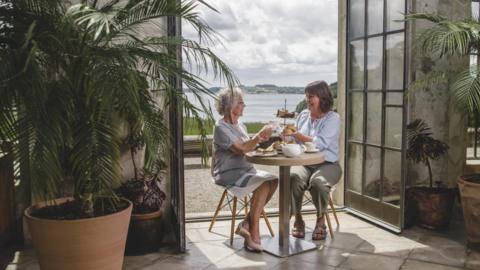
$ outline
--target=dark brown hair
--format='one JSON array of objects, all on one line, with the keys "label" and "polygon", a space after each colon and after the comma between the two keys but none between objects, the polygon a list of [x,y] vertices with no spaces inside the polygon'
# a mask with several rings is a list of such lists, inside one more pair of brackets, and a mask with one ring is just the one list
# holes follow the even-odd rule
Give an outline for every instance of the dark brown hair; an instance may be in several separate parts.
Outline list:
[{"label": "dark brown hair", "polygon": [[320,100],[319,106],[321,111],[325,113],[331,110],[333,105],[333,97],[327,83],[324,81],[315,81],[313,82],[308,84],[305,88],[305,93],[308,94],[312,94],[317,96]]}]

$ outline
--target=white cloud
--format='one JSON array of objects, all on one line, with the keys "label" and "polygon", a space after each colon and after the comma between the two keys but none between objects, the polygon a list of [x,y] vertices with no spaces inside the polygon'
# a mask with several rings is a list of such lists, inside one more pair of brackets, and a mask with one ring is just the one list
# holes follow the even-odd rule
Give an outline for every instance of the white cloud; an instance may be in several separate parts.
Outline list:
[{"label": "white cloud", "polygon": [[[207,2],[216,8],[220,13],[214,12],[202,6],[199,11],[206,22],[210,25],[224,37],[224,46],[218,46],[213,49],[237,74],[243,84],[250,85],[265,83],[272,83],[280,85],[288,85],[303,86],[313,80],[323,79],[329,82],[336,81],[337,57],[337,21],[338,5],[336,0],[274,0],[239,0],[233,1],[216,0]],[[185,37],[194,37],[194,31],[188,25],[184,24],[183,29]]]}]

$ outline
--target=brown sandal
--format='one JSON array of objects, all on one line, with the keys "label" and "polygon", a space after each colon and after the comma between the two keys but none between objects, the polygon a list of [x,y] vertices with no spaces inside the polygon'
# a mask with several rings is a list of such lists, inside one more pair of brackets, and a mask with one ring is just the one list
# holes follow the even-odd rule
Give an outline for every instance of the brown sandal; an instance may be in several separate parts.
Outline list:
[{"label": "brown sandal", "polygon": [[325,240],[327,236],[328,232],[327,233],[326,227],[325,225],[321,226],[317,223],[313,232],[312,233],[312,240],[316,241],[319,240]]},{"label": "brown sandal", "polygon": [[292,236],[298,238],[305,238],[305,224],[303,220],[299,222],[295,221],[294,224],[292,231]]}]

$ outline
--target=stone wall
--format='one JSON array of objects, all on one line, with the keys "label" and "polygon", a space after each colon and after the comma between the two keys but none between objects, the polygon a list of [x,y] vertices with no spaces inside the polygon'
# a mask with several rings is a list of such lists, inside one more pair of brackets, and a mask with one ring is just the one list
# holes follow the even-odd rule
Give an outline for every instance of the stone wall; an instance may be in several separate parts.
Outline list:
[{"label": "stone wall", "polygon": [[[434,181],[441,181],[449,186],[456,186],[455,182],[457,177],[463,173],[466,157],[467,135],[465,115],[455,105],[452,98],[449,94],[449,86],[445,84],[422,90],[418,90],[409,94],[407,118],[407,124],[417,118],[424,119],[432,129],[434,137],[449,144],[450,148],[446,156],[432,163]],[[461,59],[454,57],[449,59],[435,60],[429,57],[419,56],[414,47],[416,35],[432,25],[424,21],[414,21],[407,24],[407,47],[412,49],[407,51],[407,61],[408,83],[420,79],[429,71],[441,71],[449,69],[462,69],[468,67],[468,58]],[[470,0],[410,0],[408,9],[413,12],[432,12],[453,19],[460,19],[470,16]],[[413,185],[424,184],[428,182],[428,172],[425,166],[408,163],[407,170],[407,185]]]}]

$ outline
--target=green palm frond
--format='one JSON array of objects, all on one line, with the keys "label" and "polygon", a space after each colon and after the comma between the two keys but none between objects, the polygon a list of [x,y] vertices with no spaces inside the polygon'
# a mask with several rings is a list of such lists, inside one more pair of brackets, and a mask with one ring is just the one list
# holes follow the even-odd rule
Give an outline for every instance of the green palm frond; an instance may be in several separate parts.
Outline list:
[{"label": "green palm frond", "polygon": [[[17,161],[23,184],[31,184],[32,190],[37,198],[46,200],[56,197],[59,191],[58,186],[67,178],[75,179],[74,197],[83,202],[85,216],[92,216],[92,203],[103,197],[110,197],[116,201],[113,189],[121,181],[121,171],[119,162],[121,141],[118,122],[127,121],[133,136],[141,137],[145,148],[145,169],[151,172],[156,163],[170,154],[168,123],[164,118],[166,106],[159,107],[157,103],[160,95],[166,104],[175,99],[182,105],[186,115],[193,117],[200,126],[206,154],[206,128],[204,118],[212,119],[211,107],[200,98],[205,94],[213,96],[200,76],[207,71],[232,86],[239,83],[231,69],[209,49],[209,45],[221,43],[219,35],[200,18],[196,9],[198,5],[210,6],[203,1],[138,0],[82,1],[82,4],[68,6],[64,0],[7,0],[5,5],[0,5],[0,20],[4,23],[0,28],[0,97],[0,145],[9,144],[0,151],[12,151]],[[195,28],[199,39],[195,41],[179,37],[167,37],[165,20],[169,16],[178,17]],[[202,100],[197,108],[179,91],[169,84],[170,78],[177,78],[197,96]],[[170,53],[172,48],[180,48],[185,54],[183,66],[175,54]],[[151,31],[147,37],[143,30],[148,26]],[[25,192],[30,193],[26,186]]]},{"label": "green palm frond", "polygon": [[459,108],[461,108],[470,113],[478,113],[480,106],[480,76],[479,71],[480,71],[476,65],[472,65],[469,69],[459,73],[455,79],[452,84],[452,92],[455,98],[455,100]]},{"label": "green palm frond", "polygon": [[[441,59],[447,57],[468,57],[471,53],[480,51],[480,22],[471,19],[457,20],[449,20],[446,18],[435,14],[421,13],[416,14],[409,14],[405,16],[405,20],[426,20],[433,23],[433,26],[423,31],[416,40],[416,46],[422,56],[426,56],[433,57],[433,60]],[[478,112],[480,107],[480,83],[478,79],[479,72],[477,66],[472,66],[464,70],[429,71],[422,78],[411,83],[408,88],[409,92],[419,89],[433,87],[440,84],[447,84],[456,103],[459,108],[467,112],[472,113]]]}]

